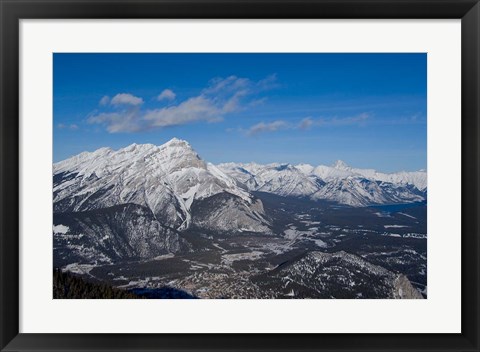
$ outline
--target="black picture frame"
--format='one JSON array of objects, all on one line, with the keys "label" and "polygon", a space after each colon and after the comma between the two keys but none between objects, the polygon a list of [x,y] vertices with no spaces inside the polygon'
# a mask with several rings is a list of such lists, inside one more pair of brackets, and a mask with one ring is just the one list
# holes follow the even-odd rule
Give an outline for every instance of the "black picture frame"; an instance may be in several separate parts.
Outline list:
[{"label": "black picture frame", "polygon": [[[0,0],[1,29],[0,144],[1,167],[0,178],[0,256],[1,260],[0,285],[0,347],[2,351],[101,351],[106,350],[129,351],[179,351],[202,350],[258,351],[262,350],[295,351],[364,351],[368,350],[405,351],[479,351],[479,219],[478,206],[480,177],[479,173],[480,127],[479,123],[480,75],[480,6],[477,0],[246,0],[175,0]],[[266,19],[357,18],[383,19],[414,18],[435,19],[461,19],[462,109],[462,187],[462,244],[462,287],[461,322],[463,331],[458,334],[199,334],[19,334],[19,92],[19,19],[54,19],[95,18],[99,19],[204,18],[262,18]],[[440,311],[437,319],[443,319]]]}]

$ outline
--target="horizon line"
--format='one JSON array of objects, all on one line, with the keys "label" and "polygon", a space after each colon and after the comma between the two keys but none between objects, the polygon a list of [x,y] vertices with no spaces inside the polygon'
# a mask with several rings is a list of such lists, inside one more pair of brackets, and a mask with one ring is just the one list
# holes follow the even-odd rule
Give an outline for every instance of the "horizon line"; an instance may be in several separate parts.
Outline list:
[{"label": "horizon line", "polygon": [[336,159],[332,164],[324,163],[315,164],[304,162],[295,163],[284,161],[274,161],[265,163],[257,162],[252,160],[248,161],[224,161],[215,163],[211,162],[200,156],[187,140],[175,137],[174,137],[162,144],[144,143],[131,143],[125,146],[115,149],[109,146],[100,147],[93,150],[92,151],[86,150],[57,161],[53,161],[52,164],[56,164],[72,158],[83,153],[93,153],[101,149],[109,149],[115,152],[134,146],[145,146],[147,145],[156,147],[160,147],[173,141],[178,141],[187,143],[192,149],[204,162],[216,165],[233,163],[234,164],[254,164],[266,166],[275,164],[282,165],[290,165],[294,166],[303,165],[308,165],[314,168],[321,166],[335,168],[335,164],[342,163],[347,167],[355,169],[368,170],[373,170],[377,172],[388,174],[392,174],[404,172],[423,172],[427,173],[427,167],[415,170],[400,170],[391,172],[387,172],[371,167],[359,167],[353,166],[340,159]]}]

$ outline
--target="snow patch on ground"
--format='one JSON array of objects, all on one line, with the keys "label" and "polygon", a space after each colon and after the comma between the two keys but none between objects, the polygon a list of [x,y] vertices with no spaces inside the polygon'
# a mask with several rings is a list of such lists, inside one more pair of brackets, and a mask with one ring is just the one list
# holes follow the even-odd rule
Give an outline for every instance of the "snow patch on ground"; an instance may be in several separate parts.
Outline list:
[{"label": "snow patch on ground", "polygon": [[400,212],[397,214],[403,215],[410,218],[414,219],[418,219],[415,217],[405,213]]},{"label": "snow patch on ground", "polygon": [[310,241],[313,241],[317,246],[321,248],[325,248],[328,247],[327,243],[326,243],[323,241],[319,239],[310,239]]},{"label": "snow patch on ground", "polygon": [[161,255],[160,255],[154,258],[154,260],[160,261],[158,260],[163,260],[167,259],[172,258],[175,256],[173,253],[167,253],[169,254]]},{"label": "snow patch on ground", "polygon": [[251,252],[242,253],[230,254],[226,254],[222,255],[222,263],[227,265],[231,264],[236,261],[245,260],[256,260],[260,259],[263,255],[265,253],[258,251],[253,251]]},{"label": "snow patch on ground", "polygon": [[308,225],[320,225],[321,223],[320,221],[316,221],[302,220],[301,223]]},{"label": "snow patch on ground", "polygon": [[148,277],[144,279],[140,279],[136,281],[129,281],[129,283],[125,285],[119,286],[117,287],[125,289],[131,288],[142,287],[147,287],[148,282],[149,284],[150,278]]},{"label": "snow patch on ground", "polygon": [[399,234],[393,233],[383,233],[382,236],[395,237],[403,237]]},{"label": "snow patch on ground", "polygon": [[384,225],[384,228],[405,228],[410,226],[402,225]]},{"label": "snow patch on ground", "polygon": [[399,234],[385,232],[380,234],[382,236],[398,237],[407,238],[413,238],[421,240],[427,239],[427,234],[415,233],[406,233],[401,235]]},{"label": "snow patch on ground", "polygon": [[85,264],[73,263],[66,266],[62,269],[63,272],[67,271],[73,273],[82,275],[86,274],[90,275],[90,271],[97,266],[89,264]]},{"label": "snow patch on ground", "polygon": [[216,243],[212,243],[212,245],[222,251],[223,254],[224,252],[225,254],[226,250]]},{"label": "snow patch on ground", "polygon": [[392,216],[388,213],[384,212],[377,212],[373,214],[378,215],[376,216],[384,218],[386,217],[388,218]]},{"label": "snow patch on ground", "polygon": [[65,234],[69,231],[69,227],[61,224],[57,225],[54,225],[53,228],[53,233],[56,234]]},{"label": "snow patch on ground", "polygon": [[289,239],[293,239],[297,237],[298,235],[302,233],[302,231],[297,231],[295,227],[292,227],[284,231],[285,237],[285,238]]}]

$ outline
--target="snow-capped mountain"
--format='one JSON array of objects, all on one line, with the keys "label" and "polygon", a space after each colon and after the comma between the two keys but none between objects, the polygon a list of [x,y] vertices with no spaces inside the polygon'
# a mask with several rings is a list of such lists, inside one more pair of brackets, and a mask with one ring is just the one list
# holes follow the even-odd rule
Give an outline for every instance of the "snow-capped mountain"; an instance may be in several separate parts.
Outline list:
[{"label": "snow-capped mountain", "polygon": [[253,163],[247,164],[242,164],[228,163],[217,165],[220,169],[238,181],[242,185],[246,186],[250,190],[277,194],[284,196],[303,196],[312,194],[318,190],[317,180],[311,178],[290,164],[281,164],[275,163],[266,165],[262,165]]},{"label": "snow-capped mountain", "polygon": [[[324,179],[333,178],[344,178],[350,176],[362,176],[366,179],[391,183],[399,185],[412,185],[420,191],[425,191],[427,188],[427,173],[423,170],[411,172],[407,172],[403,171],[394,173],[386,173],[378,172],[373,169],[365,169],[353,168],[347,165],[344,161],[338,160],[331,166],[319,166],[313,169],[312,173]],[[304,169],[304,166],[297,165],[296,167]]]},{"label": "snow-capped mountain", "polygon": [[427,175],[426,171],[392,173],[388,174],[378,172],[372,169],[363,169],[353,168],[341,161],[337,161],[333,166],[320,165],[316,167],[308,164],[293,165],[289,164],[272,164],[262,165],[253,163],[245,164],[226,163],[218,165],[220,169],[237,180],[241,184],[251,191],[260,191],[285,196],[308,197],[314,200],[329,200],[352,206],[364,206],[378,204],[404,203],[422,201],[426,199],[427,183]]},{"label": "snow-capped mountain", "polygon": [[[225,224],[221,230],[236,230],[240,227],[256,232],[269,232],[268,223],[264,216],[262,203],[247,191],[238,186],[236,181],[212,164],[203,161],[187,142],[175,138],[160,146],[150,144],[140,145],[133,144],[125,148],[115,151],[109,148],[103,148],[93,152],[85,152],[53,165],[53,175],[54,183],[53,196],[54,212],[78,212],[105,208],[123,204],[136,204],[149,209],[161,224],[179,230],[187,229],[195,222],[203,223],[205,219],[197,217],[193,220],[191,209],[193,203],[220,194],[231,200],[215,205],[222,208],[224,215],[230,212],[236,214],[235,221]],[[247,215],[238,217],[239,209]]]}]

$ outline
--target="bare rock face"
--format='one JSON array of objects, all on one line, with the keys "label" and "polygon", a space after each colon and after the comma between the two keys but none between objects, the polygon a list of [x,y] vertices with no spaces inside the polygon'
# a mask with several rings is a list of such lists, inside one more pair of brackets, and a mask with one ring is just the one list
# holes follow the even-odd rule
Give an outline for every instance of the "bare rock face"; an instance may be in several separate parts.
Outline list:
[{"label": "bare rock face", "polygon": [[193,222],[197,227],[211,230],[219,232],[250,232],[266,234],[271,234],[270,226],[272,226],[265,217],[264,212],[263,205],[259,199],[252,200],[251,204],[247,204],[240,198],[235,195],[228,193],[221,193],[198,202],[194,203],[192,211]]},{"label": "bare rock face", "polygon": [[394,282],[394,298],[409,299],[423,299],[423,297],[419,291],[413,287],[411,283],[405,275],[399,275]]},{"label": "bare rock face", "polygon": [[[253,227],[258,226],[263,229],[264,223],[262,207],[254,205],[253,196],[233,179],[215,166],[202,160],[189,144],[185,141],[175,138],[161,146],[150,145],[132,145],[117,151],[107,148],[103,148],[91,153],[86,152],[55,164],[53,168],[54,176],[53,204],[55,213],[87,211],[106,208],[124,204],[136,204],[150,209],[157,220],[164,225],[180,230],[188,229],[191,224],[191,208],[194,203],[218,194],[227,193],[236,197],[237,209],[235,215],[244,220],[230,219],[233,223],[237,222],[240,229],[242,225]],[[225,216],[235,213],[231,211],[221,213]],[[225,226],[221,225],[219,229],[224,230]],[[224,221],[230,221],[227,217]],[[253,213],[258,214],[251,217]]]},{"label": "bare rock face", "polygon": [[190,245],[181,238],[177,232],[160,224],[155,218],[149,209],[133,204],[127,204],[104,209],[72,213],[59,213],[54,215],[54,247],[68,257],[75,257],[74,262],[87,263],[112,263],[132,259],[146,259],[169,253],[176,253],[190,250]]}]

